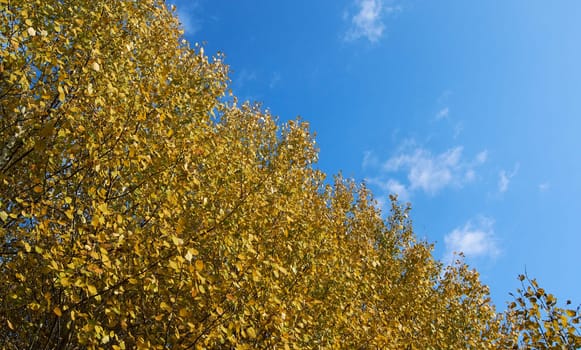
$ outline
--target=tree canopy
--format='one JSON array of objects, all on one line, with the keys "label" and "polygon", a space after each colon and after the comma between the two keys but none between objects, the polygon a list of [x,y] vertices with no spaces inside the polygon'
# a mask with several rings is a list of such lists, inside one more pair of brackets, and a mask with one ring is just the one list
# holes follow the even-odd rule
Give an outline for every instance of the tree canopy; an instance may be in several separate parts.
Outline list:
[{"label": "tree canopy", "polygon": [[221,55],[207,57],[200,46],[188,44],[172,11],[162,0],[120,1],[0,0],[0,348],[89,349],[315,348],[450,349],[544,348],[581,347],[579,309],[558,308],[556,298],[523,275],[523,287],[505,314],[496,311],[477,273],[460,261],[447,267],[432,256],[432,245],[414,236],[409,207],[392,198],[390,214],[384,219],[367,187],[339,175],[330,180],[316,166],[317,148],[307,123],[299,119],[282,124],[258,106],[239,102],[228,92],[228,69]]}]

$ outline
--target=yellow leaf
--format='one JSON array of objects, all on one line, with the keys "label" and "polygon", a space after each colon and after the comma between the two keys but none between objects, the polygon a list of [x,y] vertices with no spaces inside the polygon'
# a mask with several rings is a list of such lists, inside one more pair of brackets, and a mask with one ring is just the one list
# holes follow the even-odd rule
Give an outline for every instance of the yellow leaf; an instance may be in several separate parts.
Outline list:
[{"label": "yellow leaf", "polygon": [[172,310],[171,306],[166,303],[162,301],[160,304],[160,308],[163,310],[168,311],[168,312]]},{"label": "yellow leaf", "polygon": [[171,239],[174,245],[179,246],[183,244],[183,240],[179,238],[176,236],[171,236]]},{"label": "yellow leaf", "polygon": [[246,329],[246,333],[247,333],[249,337],[253,339],[256,338],[256,333],[253,327],[250,327]]},{"label": "yellow leaf", "polygon": [[105,215],[109,214],[109,212],[108,208],[107,203],[102,203],[98,205],[98,209]]},{"label": "yellow leaf", "polygon": [[97,294],[97,290],[95,286],[91,285],[87,285],[87,289],[89,293],[89,295],[93,295]]},{"label": "yellow leaf", "polygon": [[66,277],[61,277],[60,279],[59,277],[59,282],[61,285],[62,286],[66,288],[67,287],[71,285],[71,284],[68,278]]},{"label": "yellow leaf", "polygon": [[91,68],[95,71],[99,71],[100,69],[100,65],[99,67],[98,61],[97,63],[96,61],[92,63]]},{"label": "yellow leaf", "polygon": [[204,266],[204,264],[202,260],[196,260],[195,265],[196,270],[201,271],[203,270]]},{"label": "yellow leaf", "polygon": [[170,260],[168,264],[169,267],[175,270],[179,270],[179,268],[178,263],[174,260]]},{"label": "yellow leaf", "polygon": [[184,257],[188,262],[192,262],[191,261],[193,257],[192,253],[191,253],[189,249]]},{"label": "yellow leaf", "polygon": [[254,282],[256,282],[260,281],[260,274],[257,270],[253,270],[252,273],[252,278]]},{"label": "yellow leaf", "polygon": [[53,310],[54,314],[58,316],[59,317],[63,316],[62,315],[62,312],[60,308],[59,307],[55,307]]},{"label": "yellow leaf", "polygon": [[57,90],[59,94],[59,96],[58,98],[60,102],[64,102],[66,98],[66,96],[64,90],[62,86],[58,86]]}]

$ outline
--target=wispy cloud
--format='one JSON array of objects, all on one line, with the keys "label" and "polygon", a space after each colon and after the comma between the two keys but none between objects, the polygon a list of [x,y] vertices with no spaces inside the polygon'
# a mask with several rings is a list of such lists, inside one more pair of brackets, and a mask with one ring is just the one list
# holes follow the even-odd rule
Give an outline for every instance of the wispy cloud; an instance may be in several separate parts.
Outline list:
[{"label": "wispy cloud", "polygon": [[421,148],[417,148],[411,152],[399,154],[387,160],[383,165],[383,170],[388,173],[393,172],[404,172],[407,174],[408,186],[410,191],[422,191],[429,194],[434,195],[444,188],[450,186],[461,187],[466,183],[475,179],[475,168],[485,162],[487,157],[487,151],[480,152],[472,161],[462,160],[463,147],[454,147],[442,153],[434,155],[428,150]]},{"label": "wispy cloud", "polygon": [[462,253],[469,258],[478,258],[483,257],[494,258],[500,254],[500,250],[498,246],[494,231],[494,221],[490,218],[484,217],[480,217],[476,220],[467,222],[461,227],[457,227],[444,237],[444,241],[446,249],[444,257],[444,262],[451,263],[455,254]]},{"label": "wispy cloud", "polygon": [[364,154],[363,160],[361,166],[364,169],[370,167],[376,167],[379,162],[378,158],[377,157],[374,153],[370,151],[366,151]]},{"label": "wispy cloud", "polygon": [[199,10],[199,3],[196,1],[179,1],[178,5],[174,5],[176,8],[176,13],[181,24],[183,29],[187,35],[192,35],[200,30],[200,23],[198,19],[193,14]]},{"label": "wispy cloud", "polygon": [[451,97],[453,94],[451,90],[446,90],[440,94],[436,101],[439,106],[439,110],[435,114],[431,121],[440,122],[446,122],[446,124],[450,126],[453,133],[453,138],[456,140],[461,133],[463,129],[463,122],[453,117],[451,112],[450,101]]},{"label": "wispy cloud", "polygon": [[510,180],[505,171],[503,169],[499,174],[498,188],[499,192],[503,193],[507,191]]},{"label": "wispy cloud", "polygon": [[273,73],[272,73],[270,78],[269,87],[271,89],[275,88],[281,80],[281,75],[279,72],[275,72]]},{"label": "wispy cloud", "polygon": [[549,182],[544,182],[538,185],[539,192],[545,192],[549,190],[551,186]]},{"label": "wispy cloud", "polygon": [[409,201],[410,197],[408,191],[405,186],[396,180],[392,179],[389,179],[385,185],[388,193],[395,194],[397,195],[399,200],[405,202]]},{"label": "wispy cloud", "polygon": [[234,76],[233,80],[236,85],[238,88],[242,88],[246,86],[249,83],[258,79],[257,78],[256,72],[247,70],[248,69],[242,69],[241,71],[234,75]]},{"label": "wispy cloud", "polygon": [[410,194],[407,187],[405,185],[394,179],[381,180],[377,178],[369,178],[365,181],[372,185],[379,187],[384,195],[380,195],[379,198],[386,198],[390,195],[397,195],[399,200],[403,202],[408,202],[410,199]]},{"label": "wispy cloud", "polygon": [[499,193],[504,193],[508,190],[510,183],[511,179],[516,175],[519,169],[520,165],[517,163],[511,172],[508,172],[504,169],[499,172],[498,189]]},{"label": "wispy cloud", "polygon": [[385,27],[383,20],[384,15],[392,13],[400,9],[396,6],[384,6],[383,0],[356,0],[355,5],[357,9],[356,13],[352,14],[347,14],[345,17],[350,20],[350,27],[345,35],[345,40],[350,41],[356,40],[361,38],[365,38],[371,42],[376,42],[384,35]]},{"label": "wispy cloud", "polygon": [[371,151],[365,152],[361,167],[368,172],[374,172],[374,175],[366,178],[366,182],[378,188],[379,196],[386,197],[390,194],[396,194],[401,201],[409,201],[415,193],[425,193],[432,196],[437,194],[447,188],[461,188],[468,183],[477,179],[477,168],[487,161],[488,154],[486,150],[480,152],[470,159],[463,156],[463,147],[459,146],[451,148],[439,154],[435,154],[412,141],[408,140],[402,144],[399,152],[384,161]]},{"label": "wispy cloud", "polygon": [[438,112],[435,117],[436,121],[437,121],[448,118],[449,116],[449,107],[445,107],[438,111]]},{"label": "wispy cloud", "polygon": [[489,151],[485,150],[478,153],[475,159],[477,164],[482,164],[486,162],[488,158],[488,152]]},{"label": "wispy cloud", "polygon": [[464,127],[462,122],[459,122],[454,125],[454,133],[453,137],[454,139],[458,138],[458,137],[462,132]]}]

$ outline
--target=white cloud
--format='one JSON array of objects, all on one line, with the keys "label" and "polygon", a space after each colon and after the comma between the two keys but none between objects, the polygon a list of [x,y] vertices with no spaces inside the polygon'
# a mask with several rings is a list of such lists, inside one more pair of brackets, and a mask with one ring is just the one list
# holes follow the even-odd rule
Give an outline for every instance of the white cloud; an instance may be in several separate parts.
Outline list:
[{"label": "white cloud", "polygon": [[353,41],[361,38],[365,38],[371,42],[376,42],[383,36],[385,28],[383,21],[384,14],[388,14],[394,12],[400,8],[393,6],[383,6],[383,0],[356,0],[357,11],[354,15],[344,14],[345,19],[350,17],[351,25],[345,36],[346,41]]},{"label": "white cloud", "polygon": [[489,151],[486,150],[482,151],[476,156],[476,160],[478,164],[482,164],[485,163],[488,157],[488,152]]},{"label": "white cloud", "polygon": [[281,80],[281,75],[279,72],[275,72],[271,74],[271,76],[269,84],[269,88],[272,89],[276,87],[278,85]]},{"label": "white cloud", "polygon": [[517,163],[511,172],[508,172],[504,169],[499,172],[498,189],[499,193],[504,193],[508,190],[511,179],[517,174],[519,168],[519,164]]},{"label": "white cloud", "polygon": [[458,137],[462,132],[464,127],[462,122],[459,122],[454,125],[454,133],[453,138],[455,139],[459,138]]},{"label": "white cloud", "polygon": [[538,185],[539,192],[545,192],[549,190],[551,185],[550,184],[549,182],[544,182]]},{"label": "white cloud", "polygon": [[469,220],[463,227],[456,228],[444,237],[444,241],[446,249],[444,260],[447,263],[451,263],[455,253],[463,253],[466,257],[471,258],[485,257],[494,258],[500,254],[500,250],[498,247],[493,228],[494,221],[491,218],[481,217],[474,222]]},{"label": "white cloud", "polygon": [[499,174],[499,179],[498,186],[499,192],[503,193],[507,191],[510,180],[506,174],[506,173],[503,169]]},{"label": "white cloud", "polygon": [[409,201],[410,197],[410,193],[405,185],[394,179],[386,179],[388,180],[377,178],[367,178],[365,181],[369,184],[376,186],[379,188],[386,198],[390,195],[397,195],[399,200],[404,202]]},{"label": "white cloud", "polygon": [[486,151],[480,152],[476,157],[474,161],[466,161],[462,159],[463,147],[454,147],[440,154],[434,155],[429,151],[422,148],[417,148],[411,152],[398,155],[388,159],[384,164],[382,169],[386,172],[399,172],[403,171],[407,174],[407,178],[409,182],[409,190],[414,191],[418,190],[433,195],[446,187],[452,186],[457,187],[461,187],[466,183],[474,180],[476,176],[475,172],[475,168],[485,162],[487,155]]},{"label": "white cloud", "polygon": [[177,10],[176,13],[182,27],[186,34],[191,35],[195,34],[200,28],[200,23],[193,14],[199,9],[199,3],[196,1],[178,1],[179,3],[175,5]]},{"label": "white cloud", "polygon": [[402,184],[396,180],[392,179],[389,179],[385,184],[385,188],[389,194],[393,194],[397,195],[399,200],[405,202],[409,201],[409,194],[407,189],[405,185]]},{"label": "white cloud", "polygon": [[461,189],[466,185],[480,178],[479,168],[488,161],[488,151],[484,150],[471,157],[465,157],[462,146],[452,147],[440,153],[434,153],[420,145],[412,138],[407,138],[400,142],[396,152],[389,158],[382,158],[372,151],[366,151],[363,155],[361,166],[364,171],[371,176],[366,177],[365,181],[375,189],[376,197],[386,199],[392,194],[396,194],[401,202],[409,202],[415,194],[424,193],[430,196],[434,196],[447,189]]},{"label": "white cloud", "polygon": [[449,109],[447,106],[439,111],[438,112],[435,117],[436,121],[437,121],[448,118],[449,116]]},{"label": "white cloud", "polygon": [[370,167],[378,166],[377,165],[379,161],[373,152],[371,151],[367,151],[364,153],[364,157],[361,165],[363,169]]},{"label": "white cloud", "polygon": [[246,69],[242,69],[238,74],[235,74],[234,78],[234,82],[238,88],[242,88],[244,87],[250,82],[257,80],[257,77],[256,72],[247,70]]}]

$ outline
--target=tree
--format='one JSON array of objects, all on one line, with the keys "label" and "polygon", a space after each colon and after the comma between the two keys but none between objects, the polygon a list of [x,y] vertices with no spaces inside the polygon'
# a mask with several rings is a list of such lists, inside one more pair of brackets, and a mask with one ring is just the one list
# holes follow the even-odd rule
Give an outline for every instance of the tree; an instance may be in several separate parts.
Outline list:
[{"label": "tree", "polygon": [[512,315],[505,319],[494,310],[486,287],[479,282],[478,273],[461,262],[445,267],[431,256],[432,245],[415,238],[408,207],[401,207],[393,197],[390,216],[384,221],[368,188],[338,176],[331,182],[314,165],[317,159],[316,144],[306,122],[295,120],[281,125],[262,108],[227,97],[227,69],[220,54],[210,59],[199,46],[189,47],[172,12],[160,0],[118,1],[0,0],[0,109],[0,286],[0,347],[8,349],[186,348],[497,348],[499,344],[518,343],[523,319]]},{"label": "tree", "polygon": [[[529,278],[527,274],[518,276],[522,284],[522,289],[518,289],[516,295],[512,294],[515,300],[510,303],[505,316],[504,332],[511,335],[506,345],[519,346],[526,349],[568,349],[572,350],[581,348],[581,329],[579,325],[581,321],[580,307],[573,309],[558,306],[557,298],[540,287],[536,280]],[[572,301],[568,300],[565,305],[570,305]]]}]

